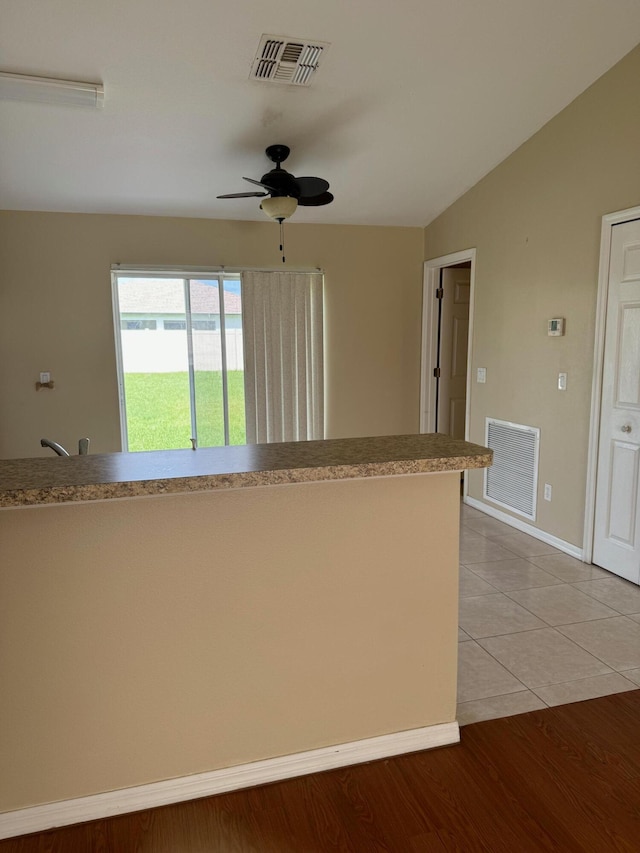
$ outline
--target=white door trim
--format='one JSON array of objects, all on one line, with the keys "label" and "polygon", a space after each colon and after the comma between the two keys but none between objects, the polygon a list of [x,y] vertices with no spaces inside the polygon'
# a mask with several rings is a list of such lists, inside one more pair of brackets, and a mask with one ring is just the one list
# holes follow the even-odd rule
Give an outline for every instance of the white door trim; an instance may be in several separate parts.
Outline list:
[{"label": "white door trim", "polygon": [[583,560],[590,564],[592,560],[595,518],[596,480],[603,370],[604,366],[604,351],[611,243],[613,226],[640,218],[640,206],[602,216],[600,258],[598,284],[595,331],[592,388],[585,505],[585,518],[583,542]]},{"label": "white door trim", "polygon": [[[437,312],[432,309],[435,302],[435,292],[439,284],[441,268],[471,261],[467,371],[466,388],[467,402],[465,416],[465,440],[469,441],[471,390],[471,376],[474,308],[475,290],[475,270],[476,248],[472,248],[428,260],[424,264],[422,320],[420,403],[420,433],[429,432],[428,420],[432,419],[435,412],[435,388],[431,380],[437,361],[437,331],[438,321]],[[464,495],[466,499],[468,489],[466,472],[464,478]]]}]

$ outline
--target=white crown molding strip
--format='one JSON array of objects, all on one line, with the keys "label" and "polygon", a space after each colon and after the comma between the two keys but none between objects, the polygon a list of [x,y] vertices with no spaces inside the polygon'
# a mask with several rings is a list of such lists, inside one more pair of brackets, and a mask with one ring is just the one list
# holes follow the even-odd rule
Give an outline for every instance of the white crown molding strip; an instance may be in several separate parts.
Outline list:
[{"label": "white crown molding strip", "polygon": [[569,543],[516,518],[470,496],[465,496],[464,503],[466,504],[529,535],[556,548],[557,549],[574,557],[584,562],[583,550],[579,547]]},{"label": "white crown molding strip", "polygon": [[190,800],[336,768],[456,743],[460,740],[458,722],[450,722],[361,740],[188,776],[48,804],[40,805],[0,814],[0,839],[42,831],[54,828]]}]

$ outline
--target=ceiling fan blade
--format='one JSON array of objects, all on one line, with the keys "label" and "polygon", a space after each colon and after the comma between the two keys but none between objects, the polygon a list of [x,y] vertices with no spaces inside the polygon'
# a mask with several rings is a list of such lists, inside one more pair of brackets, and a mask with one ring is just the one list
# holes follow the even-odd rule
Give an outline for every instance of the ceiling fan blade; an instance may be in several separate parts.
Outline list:
[{"label": "ceiling fan blade", "polygon": [[298,199],[298,204],[301,206],[320,206],[328,204],[334,200],[334,195],[330,192],[324,192],[315,196],[303,196]]},{"label": "ceiling fan blade", "polygon": [[274,187],[257,180],[245,177],[243,177],[244,180],[262,187],[270,191],[277,191],[277,188]]},{"label": "ceiling fan blade", "polygon": [[300,198],[319,196],[329,190],[329,184],[326,180],[316,177],[300,177],[295,179],[300,189]]},{"label": "ceiling fan blade", "polygon": [[215,198],[219,198],[218,199],[237,198],[260,197],[264,197],[268,195],[268,193],[256,192],[245,192],[243,193],[237,193],[220,195]]}]

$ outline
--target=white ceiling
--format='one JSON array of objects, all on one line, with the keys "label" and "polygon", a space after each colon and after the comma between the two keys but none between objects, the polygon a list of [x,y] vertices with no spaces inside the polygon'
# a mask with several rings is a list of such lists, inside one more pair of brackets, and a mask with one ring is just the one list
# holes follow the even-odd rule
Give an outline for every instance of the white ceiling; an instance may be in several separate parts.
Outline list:
[{"label": "white ceiling", "polygon": [[[0,13],[0,71],[104,82],[106,102],[102,111],[0,100],[0,208],[187,216],[235,219],[262,219],[258,199],[216,201],[217,194],[250,190],[242,175],[258,178],[271,167],[263,153],[267,144],[284,143],[293,148],[286,167],[295,174],[326,177],[336,200],[327,207],[298,209],[295,221],[424,226],[640,42],[640,1],[632,0],[192,0],[3,0]],[[262,33],[330,42],[331,46],[311,88],[268,86],[247,78]]]}]

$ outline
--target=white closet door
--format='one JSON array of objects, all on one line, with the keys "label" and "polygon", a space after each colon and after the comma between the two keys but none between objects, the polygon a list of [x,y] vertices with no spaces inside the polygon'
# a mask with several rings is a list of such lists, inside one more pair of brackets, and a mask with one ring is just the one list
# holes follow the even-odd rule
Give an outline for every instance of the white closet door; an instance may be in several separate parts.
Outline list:
[{"label": "white closet door", "polygon": [[613,226],[608,295],[597,482],[593,563],[636,583],[640,583],[640,219]]}]

